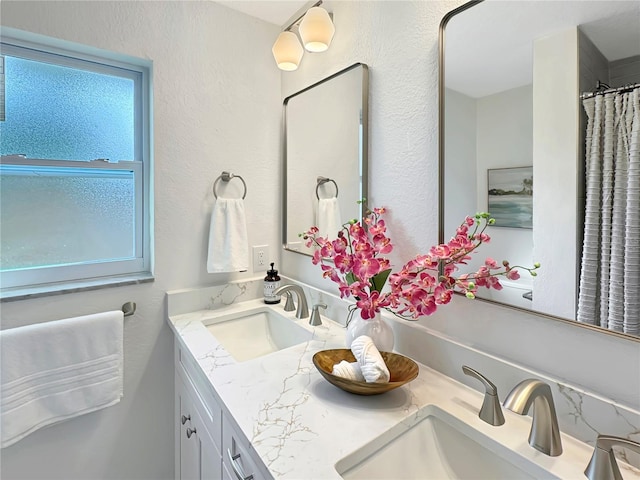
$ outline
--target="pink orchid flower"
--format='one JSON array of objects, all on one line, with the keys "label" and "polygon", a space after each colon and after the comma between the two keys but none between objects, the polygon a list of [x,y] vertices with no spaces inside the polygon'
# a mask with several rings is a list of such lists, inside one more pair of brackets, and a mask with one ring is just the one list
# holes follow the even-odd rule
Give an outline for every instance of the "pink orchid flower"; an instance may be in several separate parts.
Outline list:
[{"label": "pink orchid flower", "polygon": [[[314,265],[320,265],[325,278],[337,283],[341,298],[356,297],[356,305],[364,319],[371,319],[383,308],[403,318],[413,319],[434,313],[439,306],[450,303],[455,290],[473,298],[478,287],[502,289],[499,278],[505,276],[512,281],[520,278],[519,270],[527,270],[533,277],[538,266],[537,262],[532,268],[510,265],[508,261],[503,261],[501,266],[490,256],[476,272],[456,275],[461,265],[467,265],[476,249],[482,244],[491,241],[485,230],[493,222],[487,214],[478,214],[474,217],[468,216],[456,230],[455,235],[449,242],[434,246],[425,254],[417,255],[396,272],[391,272],[391,261],[385,257],[393,248],[391,241],[386,235],[387,225],[381,216],[386,213],[386,208],[376,208],[366,214],[361,222],[353,221],[345,224],[334,241],[320,235],[316,226],[303,233],[306,245],[316,247],[311,260]],[[388,280],[390,290],[383,293],[382,289]]]}]

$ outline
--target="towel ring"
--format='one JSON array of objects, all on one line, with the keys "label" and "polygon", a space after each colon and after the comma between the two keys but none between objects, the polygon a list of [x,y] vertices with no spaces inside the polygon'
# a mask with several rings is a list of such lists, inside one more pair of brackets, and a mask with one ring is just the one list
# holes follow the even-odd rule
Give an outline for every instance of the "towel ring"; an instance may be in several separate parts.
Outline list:
[{"label": "towel ring", "polygon": [[324,184],[330,182],[334,184],[336,192],[335,196],[337,199],[339,191],[337,183],[332,179],[325,177],[319,176],[317,177],[316,196],[318,200],[320,199],[319,194],[319,187]]},{"label": "towel ring", "polygon": [[221,175],[217,177],[213,185],[212,190],[215,198],[217,199],[218,197],[216,189],[218,184],[221,180],[228,183],[231,179],[236,178],[240,179],[242,181],[244,188],[244,192],[242,198],[243,200],[246,196],[247,192],[247,187],[246,183],[242,177],[238,175],[235,175],[227,171],[223,171]]}]

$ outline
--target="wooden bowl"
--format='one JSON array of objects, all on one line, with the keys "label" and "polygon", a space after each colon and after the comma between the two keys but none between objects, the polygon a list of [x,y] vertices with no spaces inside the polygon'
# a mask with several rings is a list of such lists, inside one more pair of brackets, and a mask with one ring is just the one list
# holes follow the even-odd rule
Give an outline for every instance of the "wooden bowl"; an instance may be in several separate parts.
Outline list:
[{"label": "wooden bowl", "polygon": [[375,395],[387,392],[403,385],[411,381],[417,377],[419,372],[419,367],[414,361],[402,355],[390,352],[380,352],[383,359],[390,373],[390,381],[387,383],[370,383],[350,380],[332,374],[333,366],[344,360],[351,362],[357,361],[350,349],[332,349],[317,352],[313,357],[313,363],[324,378],[337,387],[350,393],[361,395]]}]

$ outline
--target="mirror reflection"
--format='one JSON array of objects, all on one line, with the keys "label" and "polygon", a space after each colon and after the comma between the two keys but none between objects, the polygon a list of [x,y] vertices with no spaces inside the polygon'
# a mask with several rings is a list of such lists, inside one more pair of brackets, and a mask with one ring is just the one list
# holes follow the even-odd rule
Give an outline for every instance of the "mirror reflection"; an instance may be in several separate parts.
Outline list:
[{"label": "mirror reflection", "polygon": [[[522,278],[514,283],[505,280],[502,291],[479,291],[479,297],[565,319],[576,320],[623,333],[640,336],[640,232],[636,227],[624,228],[629,222],[635,225],[640,215],[639,142],[631,140],[633,128],[640,129],[638,100],[640,79],[640,1],[547,2],[485,0],[451,17],[444,30],[444,108],[443,113],[444,143],[444,235],[449,237],[466,214],[477,211],[490,211],[498,220],[489,232],[491,243],[483,246],[483,255],[521,265],[542,264],[537,277]],[[610,183],[601,182],[601,177],[610,177]]]},{"label": "mirror reflection", "polygon": [[285,249],[309,255],[313,254],[311,249],[307,248],[299,235],[313,225],[318,226],[322,234],[336,235],[343,223],[362,216],[361,207],[358,201],[366,197],[367,175],[367,132],[368,68],[363,64],[355,64],[285,99],[285,147],[284,151],[285,183],[283,236]]}]

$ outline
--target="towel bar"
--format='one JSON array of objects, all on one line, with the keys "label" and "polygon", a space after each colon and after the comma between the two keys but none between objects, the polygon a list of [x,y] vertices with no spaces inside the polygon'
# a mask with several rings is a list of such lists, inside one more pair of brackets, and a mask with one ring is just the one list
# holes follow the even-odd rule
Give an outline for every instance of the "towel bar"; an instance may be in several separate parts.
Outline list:
[{"label": "towel bar", "polygon": [[247,187],[246,183],[242,177],[238,175],[235,175],[227,171],[223,171],[221,175],[217,177],[214,183],[212,188],[214,196],[217,200],[218,197],[216,189],[219,182],[221,180],[228,183],[231,179],[236,178],[240,179],[242,181],[244,188],[244,192],[242,198],[243,199],[246,197]]},{"label": "towel bar", "polygon": [[332,179],[325,177],[319,176],[317,177],[316,196],[318,200],[320,199],[319,195],[318,190],[320,186],[326,183],[331,182],[334,184],[336,192],[335,196],[337,199],[339,191],[337,183]]},{"label": "towel bar", "polygon": [[134,302],[125,302],[127,303],[123,304],[121,309],[124,314],[125,317],[130,316],[134,314],[136,310],[136,303]]}]

